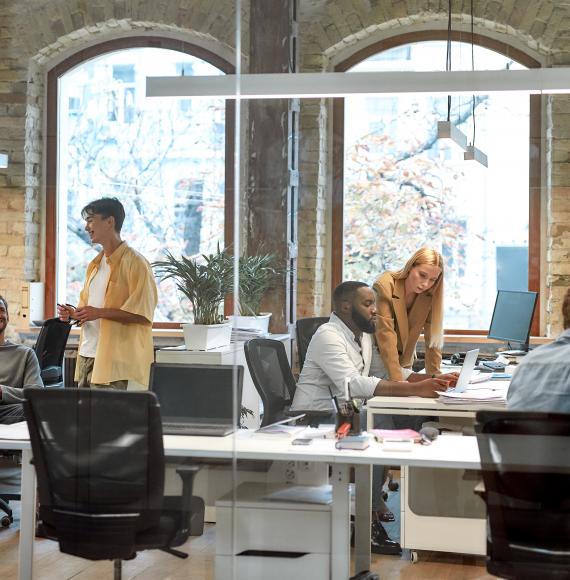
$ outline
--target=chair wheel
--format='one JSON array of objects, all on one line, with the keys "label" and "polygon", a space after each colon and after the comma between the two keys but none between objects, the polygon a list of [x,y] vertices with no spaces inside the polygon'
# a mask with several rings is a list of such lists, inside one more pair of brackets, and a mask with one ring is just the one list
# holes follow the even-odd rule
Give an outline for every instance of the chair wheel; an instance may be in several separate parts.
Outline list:
[{"label": "chair wheel", "polygon": [[7,515],[5,515],[0,519],[0,523],[2,526],[3,527],[9,527],[13,520],[14,519]]},{"label": "chair wheel", "polygon": [[382,491],[382,498],[385,503],[388,499],[388,493],[384,491]]},{"label": "chair wheel", "polygon": [[391,491],[398,491],[399,487],[399,483],[394,481],[389,481],[388,484],[388,489]]},{"label": "chair wheel", "polygon": [[416,550],[412,550],[410,553],[410,559],[413,564],[417,563],[419,560],[419,555],[417,551]]}]

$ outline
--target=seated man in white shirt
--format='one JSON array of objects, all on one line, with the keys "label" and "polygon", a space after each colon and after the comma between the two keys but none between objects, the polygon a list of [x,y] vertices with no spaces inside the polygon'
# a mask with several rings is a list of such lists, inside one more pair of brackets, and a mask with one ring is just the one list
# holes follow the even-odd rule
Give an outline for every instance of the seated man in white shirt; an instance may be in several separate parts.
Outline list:
[{"label": "seated man in white shirt", "polygon": [[[334,415],[333,396],[342,402],[345,397],[345,379],[350,380],[351,397],[366,399],[379,395],[437,397],[436,390],[444,390],[457,378],[455,374],[426,378],[426,374],[410,373],[405,381],[382,380],[369,374],[372,357],[373,334],[375,330],[376,302],[373,290],[365,282],[347,281],[336,287],[333,294],[334,309],[329,322],[319,327],[310,342],[290,411],[320,411]],[[380,523],[380,504],[383,466],[376,466],[373,488],[373,518],[371,550],[376,553],[397,554],[401,552],[399,544],[390,540]]]}]

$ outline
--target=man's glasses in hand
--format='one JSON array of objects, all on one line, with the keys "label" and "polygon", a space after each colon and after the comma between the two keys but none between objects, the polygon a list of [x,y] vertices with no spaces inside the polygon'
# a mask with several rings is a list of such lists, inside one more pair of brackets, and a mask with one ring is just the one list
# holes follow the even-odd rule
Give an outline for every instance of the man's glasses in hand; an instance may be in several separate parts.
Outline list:
[{"label": "man's glasses in hand", "polygon": [[[82,324],[80,320],[71,318],[70,314],[69,322],[71,326],[76,326],[80,327]],[[73,304],[66,303],[65,305],[61,304],[56,304],[63,309],[67,309],[67,307],[71,308],[76,311],[76,306],[72,305]]]}]

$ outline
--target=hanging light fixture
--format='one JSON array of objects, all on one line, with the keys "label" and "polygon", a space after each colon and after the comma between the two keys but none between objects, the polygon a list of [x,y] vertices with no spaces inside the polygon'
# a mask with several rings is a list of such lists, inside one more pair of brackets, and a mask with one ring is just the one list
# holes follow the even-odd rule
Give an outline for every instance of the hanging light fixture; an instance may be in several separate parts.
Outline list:
[{"label": "hanging light fixture", "polygon": [[[476,104],[475,95],[472,95],[472,113],[473,125],[472,142],[466,148],[464,155],[464,161],[474,161],[479,163],[485,167],[488,167],[488,156],[475,146],[476,128]],[[473,6],[474,0],[470,0],[471,32],[471,57],[472,71],[475,71],[474,54],[474,11]]]},{"label": "hanging light fixture", "polygon": [[[465,150],[467,146],[467,136],[459,130],[451,121],[451,95],[448,95],[447,100],[447,121],[439,121],[437,124],[437,140],[447,140]],[[446,65],[446,72],[451,72],[451,54],[451,12],[452,8],[451,4],[451,0],[448,0],[448,15],[447,38]]]}]

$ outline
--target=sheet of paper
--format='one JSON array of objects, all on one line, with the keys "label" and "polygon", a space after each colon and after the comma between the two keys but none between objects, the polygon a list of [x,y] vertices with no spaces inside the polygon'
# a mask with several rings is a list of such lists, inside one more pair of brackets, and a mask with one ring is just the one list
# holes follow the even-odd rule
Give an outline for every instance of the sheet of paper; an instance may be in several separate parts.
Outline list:
[{"label": "sheet of paper", "polygon": [[9,425],[0,425],[0,439],[11,440],[25,440],[29,439],[29,433],[27,424],[24,420],[23,422],[16,423]]}]

